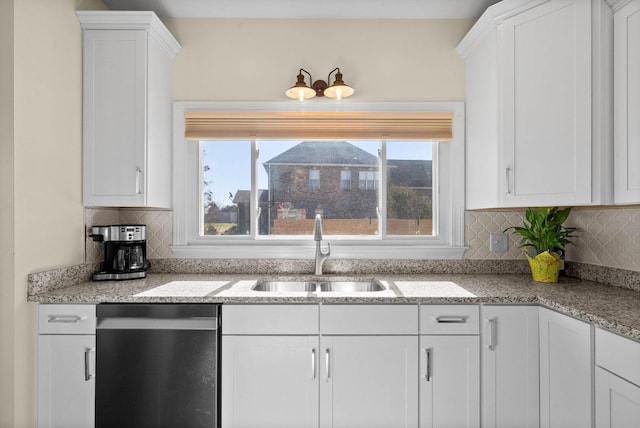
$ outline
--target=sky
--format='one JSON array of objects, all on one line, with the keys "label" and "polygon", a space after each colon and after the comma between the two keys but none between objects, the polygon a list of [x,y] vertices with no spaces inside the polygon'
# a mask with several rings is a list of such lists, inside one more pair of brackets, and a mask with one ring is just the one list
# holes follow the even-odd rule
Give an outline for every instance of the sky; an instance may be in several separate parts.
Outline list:
[{"label": "sky", "polygon": [[[211,183],[209,187],[213,195],[213,199],[219,207],[229,206],[237,190],[249,190],[251,186],[251,163],[250,159],[251,141],[204,141],[204,163],[210,167],[209,171],[205,172],[204,180]],[[267,174],[262,164],[301,142],[297,140],[290,141],[258,141],[259,150],[258,185],[260,189],[267,189]],[[432,154],[430,150],[419,150],[425,146],[414,142],[396,142],[387,142],[387,159],[409,159],[432,160]],[[379,145],[379,141],[348,141],[352,144],[376,156]]]}]

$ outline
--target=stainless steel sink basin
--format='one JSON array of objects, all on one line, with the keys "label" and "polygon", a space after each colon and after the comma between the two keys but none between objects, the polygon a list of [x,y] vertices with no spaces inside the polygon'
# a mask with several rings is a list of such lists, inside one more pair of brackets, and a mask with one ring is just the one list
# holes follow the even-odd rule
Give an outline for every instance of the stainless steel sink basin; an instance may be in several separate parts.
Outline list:
[{"label": "stainless steel sink basin", "polygon": [[306,281],[284,280],[267,280],[263,281],[258,281],[251,290],[265,292],[334,292],[349,293],[370,292],[383,291],[385,288],[378,282],[374,280],[357,281],[335,280],[318,280]]},{"label": "stainless steel sink basin", "polygon": [[377,282],[373,281],[329,281],[329,282],[320,282],[320,291],[331,292],[372,292],[385,290],[383,286]]},{"label": "stainless steel sink basin", "polygon": [[275,292],[311,292],[316,291],[317,284],[315,282],[299,281],[260,281],[252,288],[254,291]]}]

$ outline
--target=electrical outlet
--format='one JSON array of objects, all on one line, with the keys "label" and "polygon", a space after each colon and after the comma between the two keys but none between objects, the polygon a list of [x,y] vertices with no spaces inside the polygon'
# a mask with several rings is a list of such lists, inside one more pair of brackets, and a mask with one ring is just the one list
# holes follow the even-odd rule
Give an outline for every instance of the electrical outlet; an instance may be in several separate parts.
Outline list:
[{"label": "electrical outlet", "polygon": [[508,251],[508,234],[490,234],[490,252],[504,252]]}]

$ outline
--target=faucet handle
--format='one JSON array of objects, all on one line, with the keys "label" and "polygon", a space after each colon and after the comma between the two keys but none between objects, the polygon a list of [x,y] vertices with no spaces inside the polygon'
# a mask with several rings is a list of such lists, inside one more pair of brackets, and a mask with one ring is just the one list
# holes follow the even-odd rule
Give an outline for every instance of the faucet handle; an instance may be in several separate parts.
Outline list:
[{"label": "faucet handle", "polygon": [[321,250],[320,250],[322,255],[325,257],[329,257],[331,252],[330,248],[330,244],[331,243],[327,242],[327,249],[326,253]]}]

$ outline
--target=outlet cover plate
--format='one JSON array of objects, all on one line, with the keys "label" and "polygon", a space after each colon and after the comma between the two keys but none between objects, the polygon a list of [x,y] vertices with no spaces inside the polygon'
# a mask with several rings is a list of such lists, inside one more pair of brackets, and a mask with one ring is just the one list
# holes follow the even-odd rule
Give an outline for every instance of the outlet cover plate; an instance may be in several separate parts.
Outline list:
[{"label": "outlet cover plate", "polygon": [[508,234],[490,234],[490,252],[508,252]]}]

